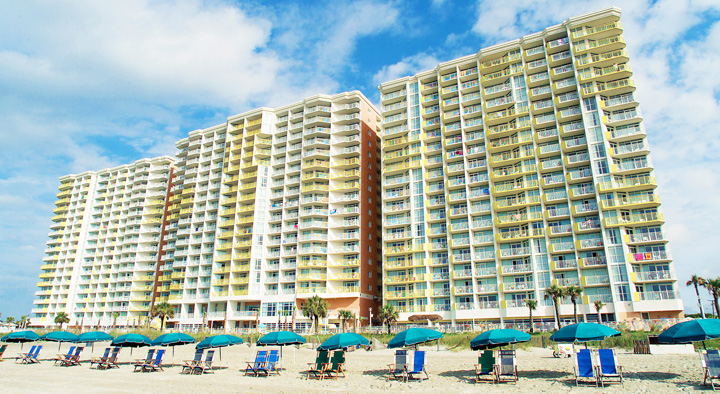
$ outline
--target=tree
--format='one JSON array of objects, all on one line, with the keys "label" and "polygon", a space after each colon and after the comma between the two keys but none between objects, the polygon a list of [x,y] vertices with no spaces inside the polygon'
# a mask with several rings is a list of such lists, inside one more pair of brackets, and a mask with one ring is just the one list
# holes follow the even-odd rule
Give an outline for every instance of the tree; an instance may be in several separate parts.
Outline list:
[{"label": "tree", "polygon": [[399,311],[393,305],[387,304],[389,305],[384,305],[379,308],[378,318],[383,324],[387,324],[388,334],[390,333],[390,327],[392,323],[396,321],[399,317]]},{"label": "tree", "polygon": [[720,317],[720,305],[718,305],[718,303],[720,296],[720,276],[719,278],[713,279],[708,281],[709,285],[711,289],[712,295],[714,301],[716,316]]},{"label": "tree", "polygon": [[532,299],[528,299],[524,301],[529,310],[530,331],[530,333],[534,333],[533,320],[533,311],[536,310],[537,305],[537,301]]},{"label": "tree", "polygon": [[9,324],[10,324],[14,323],[15,319],[13,318],[15,317],[9,316],[6,318],[6,322]]},{"label": "tree", "polygon": [[577,302],[578,298],[582,295],[583,291],[581,287],[571,285],[564,290],[564,294],[569,297],[573,305],[575,323],[578,323],[577,306]]},{"label": "tree", "polygon": [[556,327],[561,328],[559,312],[559,299],[563,297],[565,294],[563,289],[557,285],[553,284],[545,289],[544,299],[552,299],[555,311],[555,315]]},{"label": "tree", "polygon": [[113,319],[113,330],[117,329],[116,328],[116,322],[118,317],[120,316],[118,312],[114,312],[112,315]]},{"label": "tree", "polygon": [[328,311],[328,305],[327,301],[317,295],[317,294],[310,298],[302,305],[301,310],[304,316],[310,318],[313,322],[315,329],[316,336],[319,335],[319,319],[327,317]]},{"label": "tree", "polygon": [[160,317],[161,321],[161,331],[165,330],[164,329],[165,321],[166,318],[173,318],[175,313],[175,308],[171,305],[166,302],[160,302],[162,303],[155,304],[152,309],[151,313],[153,317]]},{"label": "tree", "polygon": [[70,319],[66,312],[58,312],[55,317],[54,322],[60,325],[60,329],[62,330],[62,325],[65,323],[69,323]]},{"label": "tree", "polygon": [[598,300],[594,301],[594,306],[598,314],[599,323],[603,324],[602,323],[602,319],[600,311],[605,305],[602,301]]},{"label": "tree", "polygon": [[[710,296],[713,300],[713,305],[711,308],[710,314],[712,315],[715,311],[714,312],[713,308],[717,309],[715,306],[716,302],[714,299],[713,289],[711,284],[712,280],[708,280],[703,278],[703,283],[700,285],[702,286],[706,289]],[[720,315],[715,315],[719,318],[720,318]],[[705,319],[705,316],[700,317]]]},{"label": "tree", "polygon": [[29,320],[27,315],[22,315],[20,319],[21,327],[22,329],[26,328],[27,324]]},{"label": "tree", "polygon": [[346,333],[346,322],[350,320],[354,320],[355,316],[354,313],[348,310],[340,310],[338,313],[339,317],[341,321],[342,331]]},{"label": "tree", "polygon": [[699,294],[699,286],[703,286],[705,279],[697,275],[692,275],[692,276],[690,280],[686,282],[686,286],[694,286],[698,300],[700,311],[702,318],[705,318],[704,308],[703,307],[700,295]]}]

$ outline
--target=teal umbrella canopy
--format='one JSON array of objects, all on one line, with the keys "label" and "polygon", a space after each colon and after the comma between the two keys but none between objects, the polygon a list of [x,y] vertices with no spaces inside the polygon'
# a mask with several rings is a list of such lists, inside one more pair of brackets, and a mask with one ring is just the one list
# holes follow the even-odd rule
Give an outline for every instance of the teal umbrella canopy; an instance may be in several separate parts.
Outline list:
[{"label": "teal umbrella canopy", "polygon": [[77,338],[77,335],[66,331],[57,331],[55,332],[51,332],[43,335],[38,339],[42,341],[65,342],[75,342]]},{"label": "teal umbrella canopy", "polygon": [[232,335],[217,335],[208,337],[203,340],[196,345],[196,349],[201,349],[216,348],[221,347],[230,346],[243,343],[243,339]]},{"label": "teal umbrella canopy", "polygon": [[658,336],[659,343],[672,343],[676,344],[689,343],[708,340],[720,337],[720,319],[696,319],[676,324],[670,327]]},{"label": "teal umbrella canopy", "polygon": [[306,339],[299,335],[293,332],[285,331],[278,331],[269,333],[260,338],[257,342],[257,346],[281,346],[302,344],[306,343]]},{"label": "teal umbrella canopy", "polygon": [[399,333],[392,338],[388,343],[388,348],[396,348],[417,345],[426,342],[436,340],[442,338],[443,334],[437,331],[423,328],[410,328]]},{"label": "teal umbrella canopy", "polygon": [[120,336],[116,338],[111,342],[111,346],[126,347],[136,347],[151,346],[152,340],[146,336],[139,334],[131,333]]},{"label": "teal umbrella canopy", "polygon": [[104,332],[98,331],[94,331],[92,332],[88,332],[78,335],[74,342],[81,343],[90,343],[106,341],[113,341],[114,337]]},{"label": "teal umbrella canopy", "polygon": [[549,339],[556,342],[565,343],[597,341],[603,340],[608,337],[619,336],[620,332],[614,329],[604,325],[595,323],[578,323],[563,327],[552,335]]},{"label": "teal umbrella canopy", "polygon": [[494,329],[482,333],[471,341],[470,345],[472,350],[486,349],[511,344],[530,341],[532,335],[513,329]]},{"label": "teal umbrella canopy", "polygon": [[318,348],[318,350],[333,350],[345,348],[353,346],[362,345],[367,346],[370,344],[368,339],[365,338],[358,334],[352,333],[341,333],[332,336],[321,344]]},{"label": "teal umbrella canopy", "polygon": [[175,346],[188,344],[195,343],[195,339],[187,334],[181,333],[167,333],[169,334],[164,334],[158,337],[152,341],[152,346]]},{"label": "teal umbrella canopy", "polygon": [[20,331],[18,332],[14,332],[7,335],[1,338],[0,337],[0,341],[5,342],[16,343],[20,343],[31,342],[39,340],[40,336],[32,331]]}]

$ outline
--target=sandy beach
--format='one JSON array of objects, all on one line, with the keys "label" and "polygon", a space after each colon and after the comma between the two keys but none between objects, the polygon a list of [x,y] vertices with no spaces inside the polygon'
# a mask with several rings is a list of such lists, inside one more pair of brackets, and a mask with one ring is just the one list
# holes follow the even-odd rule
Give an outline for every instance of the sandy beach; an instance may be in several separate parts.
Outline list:
[{"label": "sandy beach", "polygon": [[[147,373],[133,373],[132,365],[122,365],[120,369],[101,371],[89,368],[89,363],[67,368],[53,365],[53,361],[44,361],[38,365],[19,365],[12,359],[20,350],[20,344],[10,344],[0,368],[0,385],[3,393],[72,393],[93,391],[101,393],[190,393],[213,392],[304,393],[441,393],[514,392],[527,393],[550,392],[586,392],[599,389],[575,386],[572,358],[561,359],[553,358],[551,349],[532,348],[518,351],[519,383],[474,384],[474,365],[477,361],[477,352],[468,350],[457,352],[427,346],[427,370],[431,379],[421,382],[386,381],[387,365],[393,361],[394,349],[349,352],[346,357],[346,377],[336,380],[305,380],[306,364],[314,361],[315,351],[306,346],[296,350],[290,347],[284,349],[282,376],[258,377],[245,376],[240,372],[253,357],[258,347],[245,345],[223,348],[221,369],[206,375],[181,375],[179,366],[165,368],[165,372]],[[619,349],[618,358],[626,377],[625,385],[606,386],[606,392],[657,393],[711,389],[703,386],[699,355],[635,355]],[[175,363],[192,358],[194,345],[175,347]],[[126,363],[146,355],[146,348],[134,349],[132,356],[129,349],[121,349],[121,361]],[[57,343],[44,343],[41,360],[52,358],[57,352]],[[105,348],[104,344],[95,344],[94,356],[99,356]],[[81,359],[87,361],[91,357],[89,348],[83,352]],[[169,349],[164,361],[171,362],[173,352]],[[69,345],[63,344],[61,351],[67,352]],[[25,352],[31,345],[25,344]]]}]

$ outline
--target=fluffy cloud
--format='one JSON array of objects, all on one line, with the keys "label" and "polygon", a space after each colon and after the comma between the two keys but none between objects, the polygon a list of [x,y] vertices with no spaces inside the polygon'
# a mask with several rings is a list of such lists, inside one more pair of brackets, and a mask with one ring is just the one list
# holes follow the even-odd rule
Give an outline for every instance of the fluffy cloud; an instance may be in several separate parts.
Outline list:
[{"label": "fluffy cloud", "polygon": [[420,53],[403,59],[399,62],[389,65],[383,66],[373,77],[373,81],[376,85],[406,76],[415,74],[418,72],[434,68],[439,62],[437,58],[433,55],[425,53]]}]

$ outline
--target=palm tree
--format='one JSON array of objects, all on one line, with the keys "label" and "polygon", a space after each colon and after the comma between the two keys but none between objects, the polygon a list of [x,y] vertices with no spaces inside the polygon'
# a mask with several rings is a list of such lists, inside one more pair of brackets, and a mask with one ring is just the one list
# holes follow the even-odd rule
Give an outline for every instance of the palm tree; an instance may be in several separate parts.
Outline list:
[{"label": "palm tree", "polygon": [[718,278],[709,280],[708,282],[711,289],[716,311],[716,317],[717,315],[720,319],[720,306],[718,303],[720,296],[720,277]]},{"label": "palm tree", "polygon": [[113,319],[113,330],[117,329],[116,328],[116,322],[118,317],[120,316],[118,312],[114,312],[112,315]]},{"label": "palm tree", "polygon": [[58,312],[55,317],[54,322],[60,325],[60,329],[62,330],[62,325],[65,323],[69,323],[70,319],[66,312]]},{"label": "palm tree", "polygon": [[580,287],[571,285],[567,287],[564,291],[565,295],[570,297],[571,302],[573,303],[574,315],[575,323],[578,323],[577,306],[577,300],[582,294],[584,290]]},{"label": "palm tree", "polygon": [[154,317],[160,317],[161,321],[161,327],[160,331],[162,332],[164,329],[165,319],[169,317],[169,318],[173,318],[175,313],[175,308],[171,305],[166,302],[160,302],[162,303],[155,304],[152,309],[151,314]]},{"label": "palm tree", "polygon": [[552,299],[554,307],[555,313],[555,320],[557,328],[561,328],[560,322],[559,309],[559,299],[562,298],[565,294],[563,289],[557,285],[553,284],[545,289],[544,299]]},{"label": "palm tree", "polygon": [[[700,285],[702,286],[706,289],[710,296],[713,300],[713,305],[711,308],[710,314],[713,315],[714,311],[713,310],[715,302],[714,300],[713,289],[711,284],[712,280],[708,280],[703,278],[703,283]],[[720,318],[720,315],[716,317]],[[704,318],[704,317],[705,316],[701,317]]]},{"label": "palm tree", "polygon": [[690,280],[686,282],[686,286],[694,286],[698,300],[699,307],[700,309],[700,313],[702,318],[705,318],[704,308],[703,307],[699,293],[699,291],[698,287],[704,285],[702,284],[706,281],[703,278],[697,275],[692,275],[691,279]]},{"label": "palm tree", "polygon": [[354,313],[348,310],[340,310],[338,313],[339,317],[341,321],[342,331],[345,332],[346,330],[346,322],[350,320],[354,319],[355,316]]},{"label": "palm tree", "polygon": [[594,306],[598,314],[599,323],[603,324],[602,323],[602,319],[600,311],[605,305],[602,301],[598,300],[594,301]]},{"label": "palm tree", "polygon": [[15,317],[9,316],[6,318],[6,322],[9,324],[10,324],[14,323],[15,319],[13,318]]},{"label": "palm tree", "polygon": [[536,310],[537,305],[537,301],[532,299],[526,299],[525,302],[529,310],[530,329],[530,333],[534,333],[533,320],[533,311]]},{"label": "palm tree", "polygon": [[22,329],[26,328],[26,326],[28,322],[28,316],[26,315],[22,315],[20,319]]},{"label": "palm tree", "polygon": [[301,309],[304,316],[310,318],[313,322],[315,329],[316,336],[319,335],[319,322],[320,318],[325,318],[328,313],[328,305],[327,301],[320,297],[317,294],[310,298],[302,305]]},{"label": "palm tree", "polygon": [[391,324],[399,318],[399,311],[392,305],[388,304],[380,307],[379,309],[378,318],[383,324],[387,324],[388,331],[387,332],[389,335],[390,329]]}]

